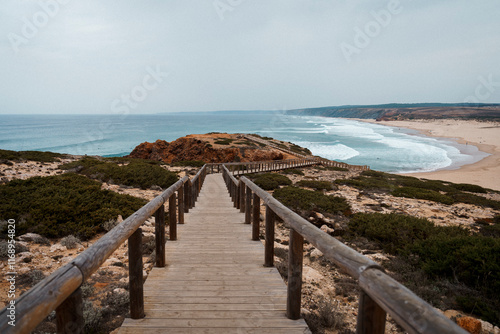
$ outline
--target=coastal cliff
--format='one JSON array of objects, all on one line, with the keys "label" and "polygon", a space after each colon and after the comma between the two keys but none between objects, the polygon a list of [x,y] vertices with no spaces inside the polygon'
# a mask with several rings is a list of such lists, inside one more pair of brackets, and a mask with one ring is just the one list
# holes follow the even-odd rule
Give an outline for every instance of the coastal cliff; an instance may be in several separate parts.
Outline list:
[{"label": "coastal cliff", "polygon": [[267,147],[261,147],[255,143],[247,141],[240,136],[236,135],[220,134],[210,134],[208,135],[192,135],[179,138],[175,141],[169,142],[159,139],[153,143],[145,142],[138,145],[127,157],[162,161],[169,164],[182,161],[193,160],[199,160],[213,163],[236,162],[262,161],[271,160],[282,160],[286,158],[283,152]]}]

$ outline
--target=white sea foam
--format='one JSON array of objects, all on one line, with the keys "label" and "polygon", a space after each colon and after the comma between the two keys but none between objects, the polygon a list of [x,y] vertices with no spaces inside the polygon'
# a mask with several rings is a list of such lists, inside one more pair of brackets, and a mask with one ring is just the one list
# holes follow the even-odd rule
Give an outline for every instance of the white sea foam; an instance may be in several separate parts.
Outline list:
[{"label": "white sea foam", "polygon": [[316,143],[308,143],[302,142],[304,143],[296,143],[299,145],[308,147],[312,153],[312,154],[324,157],[328,159],[335,160],[348,160],[361,154],[360,152],[348,146],[341,144],[325,144],[314,142]]}]

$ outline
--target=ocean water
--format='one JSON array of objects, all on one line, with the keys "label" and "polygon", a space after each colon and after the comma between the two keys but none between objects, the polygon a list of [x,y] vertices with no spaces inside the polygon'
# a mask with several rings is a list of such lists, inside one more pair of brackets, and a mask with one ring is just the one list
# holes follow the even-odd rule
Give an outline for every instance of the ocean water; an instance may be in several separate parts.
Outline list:
[{"label": "ocean water", "polygon": [[297,116],[285,115],[281,112],[208,112],[206,113],[186,113],[143,115],[0,115],[0,149],[15,150],[38,150],[81,155],[122,156],[131,152],[135,146],[146,141],[152,142],[160,139],[171,141],[188,134],[198,134],[212,132],[245,133],[253,133],[295,143],[308,148],[316,155],[350,164],[367,165],[376,170],[391,172],[418,172],[457,168],[462,165],[476,162],[488,155],[469,145],[461,145],[451,140],[439,139],[419,135],[414,131],[345,119],[310,116]]}]

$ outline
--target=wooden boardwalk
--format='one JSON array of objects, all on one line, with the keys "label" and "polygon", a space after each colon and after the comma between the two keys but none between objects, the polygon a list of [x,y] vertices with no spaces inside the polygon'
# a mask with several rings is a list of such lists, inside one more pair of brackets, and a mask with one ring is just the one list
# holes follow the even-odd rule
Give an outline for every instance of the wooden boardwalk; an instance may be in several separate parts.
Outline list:
[{"label": "wooden boardwalk", "polygon": [[264,268],[264,247],[261,241],[251,241],[251,225],[244,224],[244,214],[233,207],[221,174],[212,174],[207,176],[195,208],[185,215],[185,225],[178,225],[178,240],[166,242],[166,268],[153,268],[148,277],[144,286],[145,309],[146,317],[138,320],[126,319],[119,331],[120,334],[133,333],[311,333],[304,320],[290,320],[285,317],[286,299],[286,287],[276,268]]}]

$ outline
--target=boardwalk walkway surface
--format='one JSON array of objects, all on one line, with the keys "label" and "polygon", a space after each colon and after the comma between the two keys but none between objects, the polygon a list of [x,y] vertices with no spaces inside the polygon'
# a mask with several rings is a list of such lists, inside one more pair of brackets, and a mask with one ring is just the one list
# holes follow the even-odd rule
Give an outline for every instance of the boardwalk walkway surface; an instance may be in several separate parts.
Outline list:
[{"label": "boardwalk walkway surface", "polygon": [[120,334],[135,333],[303,333],[310,333],[304,319],[293,321],[285,317],[286,299],[286,287],[276,268],[264,268],[264,247],[261,241],[251,241],[251,225],[244,224],[244,214],[234,208],[228,194],[221,174],[212,174],[207,176],[195,208],[185,215],[185,225],[178,225],[178,240],[166,242],[166,258],[167,266],[163,268],[153,268],[148,277],[144,286],[145,306],[146,317],[138,320],[126,319],[119,331]]}]

